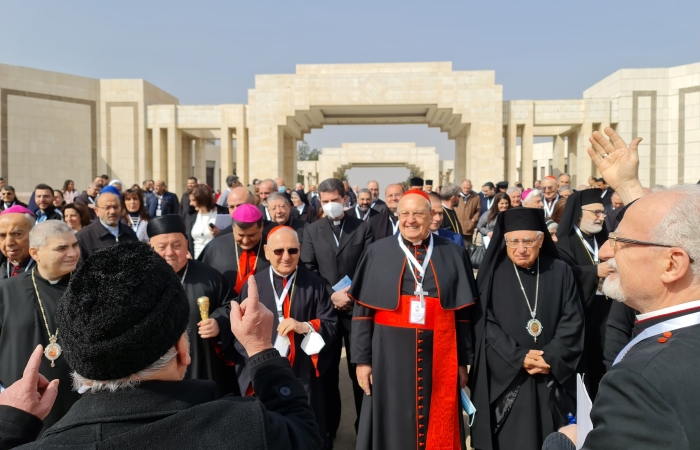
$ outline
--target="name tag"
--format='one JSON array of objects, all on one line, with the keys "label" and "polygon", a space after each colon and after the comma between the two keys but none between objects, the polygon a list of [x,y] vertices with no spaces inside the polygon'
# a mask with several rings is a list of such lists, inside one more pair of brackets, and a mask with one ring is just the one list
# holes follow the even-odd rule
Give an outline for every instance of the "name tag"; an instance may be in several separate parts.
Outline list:
[{"label": "name tag", "polygon": [[162,211],[161,209],[157,209],[156,214],[157,217],[160,217],[162,215]]},{"label": "name tag", "polygon": [[425,323],[425,316],[426,314],[425,307],[419,298],[412,298],[410,302],[410,317],[409,319],[410,323],[424,325]]}]

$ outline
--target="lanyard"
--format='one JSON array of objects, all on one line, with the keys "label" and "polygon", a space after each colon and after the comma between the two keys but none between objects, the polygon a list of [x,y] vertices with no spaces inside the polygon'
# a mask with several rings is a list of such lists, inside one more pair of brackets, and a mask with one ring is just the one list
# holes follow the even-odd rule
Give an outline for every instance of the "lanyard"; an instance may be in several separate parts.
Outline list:
[{"label": "lanyard", "polygon": [[559,195],[557,194],[556,198],[552,201],[551,206],[552,207],[548,207],[547,202],[545,199],[544,205],[545,213],[546,213],[546,217],[550,217],[552,216],[555,205],[559,199]]},{"label": "lanyard", "polygon": [[579,228],[575,224],[574,228],[579,237],[586,248],[590,256],[592,257],[594,265],[597,265],[599,261],[598,256],[598,246],[597,242],[594,237],[594,248],[591,248],[590,244],[584,239],[581,232]]},{"label": "lanyard", "polygon": [[697,313],[690,314],[665,321],[646,329],[632,340],[617,356],[613,364],[614,365],[620,362],[626,355],[632,347],[641,341],[648,338],[662,333],[692,326],[700,324],[700,312],[695,312]]},{"label": "lanyard", "polygon": [[162,202],[163,196],[161,195],[157,195],[156,193],[157,200],[158,198],[157,209],[162,209]]},{"label": "lanyard", "polygon": [[399,228],[399,222],[398,217],[395,223],[390,218],[389,221],[392,227],[393,233],[392,231],[392,235],[396,235]]},{"label": "lanyard", "polygon": [[[433,251],[433,234],[430,232],[430,240],[425,258],[422,265],[422,267],[408,249],[403,242],[402,236],[398,235],[398,239],[400,247],[407,257],[407,261],[411,269],[411,272],[416,282],[417,291],[422,291],[422,282]],[[421,282],[417,280],[414,270],[418,271],[421,278]]]},{"label": "lanyard", "polygon": [[[8,257],[7,262],[8,262],[7,267],[7,277],[9,280],[10,276],[10,267],[11,263]],[[24,271],[26,272],[31,266],[34,261],[33,259],[30,259]]]},{"label": "lanyard", "polygon": [[[238,251],[238,245],[235,241],[235,237],[234,240],[234,247],[236,256],[237,268],[238,268],[237,277],[239,277],[240,275],[241,280],[243,280],[243,276],[241,276],[241,269]],[[258,260],[260,259],[259,254],[260,256],[260,251],[262,244],[262,239],[261,239],[255,254],[256,255],[256,259],[253,267],[250,274],[254,274],[257,266]]]},{"label": "lanyard", "polygon": [[494,197],[491,197],[491,200],[487,199],[487,210],[490,210],[492,206],[495,199],[495,195]]},{"label": "lanyard", "polygon": [[339,247],[339,238],[342,238],[342,235],[344,227],[344,221],[343,223],[338,237],[336,237],[332,229],[331,231],[332,233],[336,243],[336,246]]},{"label": "lanyard", "polygon": [[458,227],[453,220],[450,214],[449,213],[450,210],[443,205],[442,207],[444,212],[444,214],[448,219],[452,228],[456,233],[460,233],[460,231]]},{"label": "lanyard", "polygon": [[190,264],[186,263],[185,271],[181,279],[181,283],[184,287],[184,282],[188,271],[189,265]]},{"label": "lanyard", "polygon": [[269,211],[267,207],[265,207],[266,218],[268,221],[272,221],[272,219],[269,213]]},{"label": "lanyard", "polygon": [[371,208],[368,208],[367,212],[362,217],[361,212],[359,209],[359,206],[358,204],[355,208],[357,217],[363,220],[364,221],[366,220],[368,215],[369,215]]},{"label": "lanyard", "polygon": [[[281,319],[283,319],[284,315],[283,309],[284,301],[290,289],[294,286],[295,282],[296,271],[290,275],[288,279],[285,287],[283,288],[281,296],[278,296],[274,283],[273,272],[272,266],[270,266],[269,274],[277,308],[278,316]],[[290,298],[290,304],[291,302],[291,296]]]},{"label": "lanyard", "polygon": [[600,197],[602,199],[604,198],[607,192],[607,189],[603,191]]},{"label": "lanyard", "polygon": [[95,203],[95,199],[91,197],[87,196],[89,197],[87,197],[88,199],[91,203],[92,204],[94,205]]},{"label": "lanyard", "polygon": [[131,223],[131,227],[134,232],[137,232],[139,225],[140,221],[141,221],[140,217],[137,217],[135,218],[129,215],[128,217],[129,217]]}]

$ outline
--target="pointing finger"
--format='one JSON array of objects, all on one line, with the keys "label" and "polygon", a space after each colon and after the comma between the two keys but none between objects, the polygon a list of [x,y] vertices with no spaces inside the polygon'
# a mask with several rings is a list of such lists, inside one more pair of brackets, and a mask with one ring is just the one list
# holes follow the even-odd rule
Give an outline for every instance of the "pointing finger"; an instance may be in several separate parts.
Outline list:
[{"label": "pointing finger", "polygon": [[39,376],[38,372],[41,362],[41,356],[43,351],[43,347],[39,344],[34,350],[31,355],[24,370],[23,375],[23,379],[27,382],[32,386],[37,386],[38,376]]}]

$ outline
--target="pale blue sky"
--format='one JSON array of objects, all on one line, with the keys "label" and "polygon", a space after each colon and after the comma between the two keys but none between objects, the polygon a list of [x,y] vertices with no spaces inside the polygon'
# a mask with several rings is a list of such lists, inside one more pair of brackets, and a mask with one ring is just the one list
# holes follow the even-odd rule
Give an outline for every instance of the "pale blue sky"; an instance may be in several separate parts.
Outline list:
[{"label": "pale blue sky", "polygon": [[[452,61],[454,70],[496,70],[496,81],[504,87],[504,99],[547,99],[580,98],[584,89],[620,68],[664,67],[700,61],[700,0],[591,0],[584,2],[558,1],[468,1],[360,0],[347,2],[327,1],[119,1],[7,1],[0,1],[0,62],[98,78],[143,78],[178,97],[182,104],[247,103],[247,89],[254,87],[255,74],[294,73],[296,63],[329,63]],[[435,145],[443,157],[452,157],[454,147],[441,132],[426,127],[346,126],[316,130],[306,138],[312,147],[337,147],[343,142],[414,141],[421,145]]]}]

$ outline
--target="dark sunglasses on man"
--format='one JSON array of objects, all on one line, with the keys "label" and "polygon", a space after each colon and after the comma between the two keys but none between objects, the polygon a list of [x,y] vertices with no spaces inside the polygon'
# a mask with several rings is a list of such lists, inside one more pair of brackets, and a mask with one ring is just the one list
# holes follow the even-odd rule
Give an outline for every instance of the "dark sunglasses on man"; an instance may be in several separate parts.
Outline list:
[{"label": "dark sunglasses on man", "polygon": [[285,251],[290,255],[295,255],[299,253],[299,248],[292,248],[286,249],[280,248],[282,249],[276,249],[272,250],[275,255],[277,256],[281,256],[283,255]]}]

